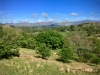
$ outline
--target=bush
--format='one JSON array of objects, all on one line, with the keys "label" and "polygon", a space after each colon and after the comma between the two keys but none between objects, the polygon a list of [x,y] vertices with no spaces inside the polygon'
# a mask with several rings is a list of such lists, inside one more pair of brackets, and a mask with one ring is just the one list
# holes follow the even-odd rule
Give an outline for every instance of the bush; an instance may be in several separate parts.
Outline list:
[{"label": "bush", "polygon": [[0,26],[0,38],[2,38],[3,34],[3,28],[4,27]]},{"label": "bush", "polygon": [[[17,29],[12,28],[8,26],[7,27],[3,27],[3,36],[2,37],[0,37],[0,59],[2,59],[2,58],[8,58],[13,56],[19,56],[19,50],[17,50],[17,48],[19,46],[19,40],[18,40],[20,37],[19,38],[20,34],[19,34]],[[0,36],[1,36],[1,32],[0,32]],[[1,29],[1,28],[0,28]],[[0,31],[1,31],[1,30]]]},{"label": "bush", "polygon": [[63,62],[68,62],[68,60],[73,59],[73,53],[69,47],[64,47],[66,48],[62,48],[62,49],[59,55],[60,55],[61,58]]},{"label": "bush", "polygon": [[78,63],[79,62],[83,62],[87,63],[88,61],[90,64],[91,60],[95,57],[94,56],[92,53],[86,52],[84,53],[80,56],[77,58]]},{"label": "bush", "polygon": [[35,37],[36,41],[37,41],[41,43],[45,43],[47,47],[54,49],[61,48],[62,48],[63,45],[65,40],[63,36],[59,33],[54,31],[48,31],[46,32],[42,32],[40,33]]},{"label": "bush", "polygon": [[35,49],[36,45],[36,43],[34,39],[29,38],[27,41],[27,48],[30,49]]},{"label": "bush", "polygon": [[7,45],[6,46],[4,45],[0,45],[0,59],[4,58],[8,58],[14,56],[19,56],[20,55],[19,50],[20,49],[15,48],[17,49],[12,49],[11,46]]},{"label": "bush", "polygon": [[100,64],[100,58],[96,56],[92,59],[92,63],[96,64]]},{"label": "bush", "polygon": [[22,40],[21,43],[22,48],[26,48],[28,43],[27,40]]},{"label": "bush", "polygon": [[41,55],[43,59],[50,56],[50,49],[47,47],[46,46],[44,43],[42,45],[41,43],[39,47],[38,48],[37,53]]},{"label": "bush", "polygon": [[3,58],[9,58],[11,55],[11,50],[10,46],[0,45],[0,59]]}]

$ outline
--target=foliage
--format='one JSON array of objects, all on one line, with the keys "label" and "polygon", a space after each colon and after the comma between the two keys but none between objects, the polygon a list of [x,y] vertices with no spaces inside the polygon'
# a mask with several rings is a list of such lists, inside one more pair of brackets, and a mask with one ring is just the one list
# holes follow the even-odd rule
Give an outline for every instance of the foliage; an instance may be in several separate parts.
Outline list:
[{"label": "foliage", "polygon": [[65,40],[63,36],[58,32],[52,31],[48,31],[46,32],[42,32],[37,35],[35,39],[37,39],[35,40],[41,43],[45,43],[47,46],[48,47],[54,49],[58,48],[62,48],[63,44],[64,44],[64,40]]},{"label": "foliage", "polygon": [[70,26],[70,31],[74,31],[75,30],[75,26],[73,25]]},{"label": "foliage", "polygon": [[0,56],[1,60],[3,58],[8,58],[12,56],[19,56],[20,54],[18,49],[16,48],[18,48],[18,44],[19,34],[17,30],[8,26],[6,27],[7,26],[3,27],[3,34],[2,38],[0,38],[1,39],[0,42]]},{"label": "foliage", "polygon": [[36,46],[35,39],[33,38],[28,37],[30,38],[27,37],[27,39],[25,36],[21,36],[20,39],[20,45],[22,48],[35,49]]},{"label": "foliage", "polygon": [[12,49],[10,46],[0,45],[0,59],[4,58],[8,58],[14,56],[19,56],[20,54],[18,49]]},{"label": "foliage", "polygon": [[[20,56],[18,48],[20,47],[24,48],[33,49],[37,49],[38,53],[44,58],[49,56],[49,52],[51,48],[53,50],[58,49],[62,51],[59,53],[64,54],[59,56],[63,59],[64,62],[70,60],[70,58],[69,56],[74,53],[76,54],[75,58],[79,61],[91,63],[99,64],[100,52],[100,23],[84,23],[82,24],[66,26],[62,26],[53,28],[38,27],[28,26],[14,27],[6,26],[0,26],[0,48],[1,46],[0,53],[0,58],[5,57],[16,56]],[[69,53],[67,53],[68,51]],[[69,55],[67,54],[71,54]],[[69,48],[70,47],[72,48]]]},{"label": "foliage", "polygon": [[30,49],[35,49],[36,45],[36,43],[35,39],[30,38],[26,41],[28,41],[27,44],[27,48]]},{"label": "foliage", "polygon": [[47,48],[45,43],[42,43],[39,45],[39,49],[38,47],[37,53],[41,55],[43,59],[50,56],[50,50],[48,47]]},{"label": "foliage", "polygon": [[100,55],[100,39],[96,38],[94,38],[92,39],[94,47],[93,53],[94,52],[96,54]]},{"label": "foliage", "polygon": [[100,58],[99,57],[95,57],[92,61],[92,63],[96,64],[100,64]]},{"label": "foliage", "polygon": [[27,39],[28,39],[26,35],[27,34],[22,33],[19,40],[20,40],[20,46],[23,48],[27,48],[28,43]]},{"label": "foliage", "polygon": [[73,59],[73,53],[71,49],[72,48],[66,47],[64,48],[62,48],[62,49],[59,55],[60,55],[61,58],[63,62],[68,62],[68,60]]},{"label": "foliage", "polygon": [[3,28],[4,27],[0,26],[0,38],[2,38],[3,34]]},{"label": "foliage", "polygon": [[10,46],[8,46],[0,45],[0,59],[3,58],[8,58],[12,55],[9,54],[11,54],[11,50]]}]

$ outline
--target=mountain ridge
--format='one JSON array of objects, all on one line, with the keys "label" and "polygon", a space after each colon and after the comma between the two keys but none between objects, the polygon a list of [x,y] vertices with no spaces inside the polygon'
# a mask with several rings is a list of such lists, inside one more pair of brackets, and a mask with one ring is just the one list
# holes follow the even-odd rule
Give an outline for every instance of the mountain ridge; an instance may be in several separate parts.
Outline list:
[{"label": "mountain ridge", "polygon": [[48,26],[52,27],[59,26],[64,26],[75,25],[84,23],[95,22],[100,22],[100,21],[96,21],[88,20],[82,20],[84,21],[79,21],[65,22],[43,22],[29,23],[5,23],[5,25],[9,25],[20,26]]}]

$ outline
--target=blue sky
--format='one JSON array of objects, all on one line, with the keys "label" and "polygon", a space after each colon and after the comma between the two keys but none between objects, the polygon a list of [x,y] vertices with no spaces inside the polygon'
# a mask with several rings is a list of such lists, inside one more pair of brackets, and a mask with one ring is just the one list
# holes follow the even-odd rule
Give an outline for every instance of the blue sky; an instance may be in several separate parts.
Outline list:
[{"label": "blue sky", "polygon": [[100,0],[0,0],[0,22],[3,23],[25,23],[29,22],[27,23],[42,22],[66,22],[73,21],[90,20],[96,20],[100,21]]}]

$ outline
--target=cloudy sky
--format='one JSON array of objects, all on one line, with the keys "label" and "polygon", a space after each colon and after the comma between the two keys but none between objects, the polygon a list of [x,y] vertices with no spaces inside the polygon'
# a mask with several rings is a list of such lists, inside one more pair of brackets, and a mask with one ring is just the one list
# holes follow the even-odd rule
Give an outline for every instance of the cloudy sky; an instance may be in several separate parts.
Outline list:
[{"label": "cloudy sky", "polygon": [[3,23],[27,23],[44,22],[65,22],[74,21],[91,20],[96,20],[100,21],[100,0],[0,0],[0,22]]}]

